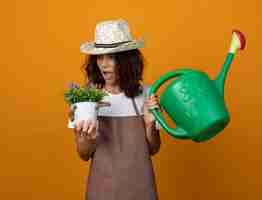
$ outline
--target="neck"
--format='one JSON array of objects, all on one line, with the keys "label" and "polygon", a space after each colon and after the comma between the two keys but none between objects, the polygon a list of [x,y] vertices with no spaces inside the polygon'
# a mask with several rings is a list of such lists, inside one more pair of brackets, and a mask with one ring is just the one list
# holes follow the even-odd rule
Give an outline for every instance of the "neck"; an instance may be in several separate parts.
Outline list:
[{"label": "neck", "polygon": [[121,92],[121,90],[119,86],[117,85],[105,85],[104,88],[105,90],[113,94],[117,94]]}]

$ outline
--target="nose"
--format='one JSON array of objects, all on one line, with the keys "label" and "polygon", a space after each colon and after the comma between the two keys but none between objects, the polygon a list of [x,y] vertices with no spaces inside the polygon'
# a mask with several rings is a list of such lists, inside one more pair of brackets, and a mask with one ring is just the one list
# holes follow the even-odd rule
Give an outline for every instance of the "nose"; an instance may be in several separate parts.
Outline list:
[{"label": "nose", "polygon": [[105,58],[102,58],[101,62],[101,66],[104,67],[106,67],[107,62]]},{"label": "nose", "polygon": [[99,61],[101,67],[105,68],[107,64],[107,58],[106,60],[105,56],[101,56],[99,59],[100,63]]}]

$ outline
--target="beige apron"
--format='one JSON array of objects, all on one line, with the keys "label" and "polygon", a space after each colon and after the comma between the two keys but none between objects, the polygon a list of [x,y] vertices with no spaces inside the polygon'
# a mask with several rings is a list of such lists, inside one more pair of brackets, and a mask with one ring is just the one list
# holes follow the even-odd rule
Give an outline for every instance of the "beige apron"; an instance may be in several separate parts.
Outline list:
[{"label": "beige apron", "polygon": [[139,115],[135,101],[132,98],[133,105],[137,116],[115,117],[99,116],[99,129],[100,134],[97,140],[97,146],[92,158],[90,168],[90,172],[87,181],[86,194],[85,199],[88,200],[158,200],[158,196],[156,186],[154,172],[145,133],[145,127],[143,117]]}]

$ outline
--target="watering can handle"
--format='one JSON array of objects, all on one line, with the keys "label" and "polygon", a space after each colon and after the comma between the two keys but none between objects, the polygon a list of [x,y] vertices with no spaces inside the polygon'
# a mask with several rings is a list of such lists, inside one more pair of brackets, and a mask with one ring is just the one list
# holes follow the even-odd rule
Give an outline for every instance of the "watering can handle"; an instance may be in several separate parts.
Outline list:
[{"label": "watering can handle", "polygon": [[[157,108],[152,108],[154,109],[149,109],[149,110],[154,116],[156,120],[157,120],[167,133],[176,138],[181,139],[189,139],[188,133],[178,125],[177,126],[175,129],[169,127],[165,121],[159,109]],[[175,77],[177,77],[194,71],[196,70],[188,69],[177,69],[179,70],[172,71],[168,73],[163,76],[152,85],[149,89],[148,95],[150,96],[156,93],[161,86],[163,84],[167,81]]]}]

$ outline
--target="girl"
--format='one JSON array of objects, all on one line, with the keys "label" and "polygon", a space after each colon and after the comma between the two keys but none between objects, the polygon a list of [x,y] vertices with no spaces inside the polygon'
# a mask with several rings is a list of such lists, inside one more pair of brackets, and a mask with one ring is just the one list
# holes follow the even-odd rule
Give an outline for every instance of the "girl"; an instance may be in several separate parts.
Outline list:
[{"label": "girl", "polygon": [[79,155],[83,160],[87,161],[91,158],[90,172],[87,180],[86,199],[91,200],[157,200],[158,196],[156,187],[155,178],[151,157],[159,151],[161,142],[159,132],[159,128],[156,124],[153,115],[147,110],[150,108],[160,108],[156,96],[146,97],[147,87],[141,84],[143,77],[143,57],[141,53],[138,49],[144,45],[143,40],[134,40],[129,32],[128,23],[124,20],[112,20],[98,23],[96,27],[96,41],[85,43],[81,45],[81,52],[90,55],[86,61],[85,66],[88,81],[87,86],[94,86],[108,93],[104,100],[109,103],[101,104],[98,113],[98,122],[86,121],[82,121],[78,122],[74,131],[77,150]]}]

